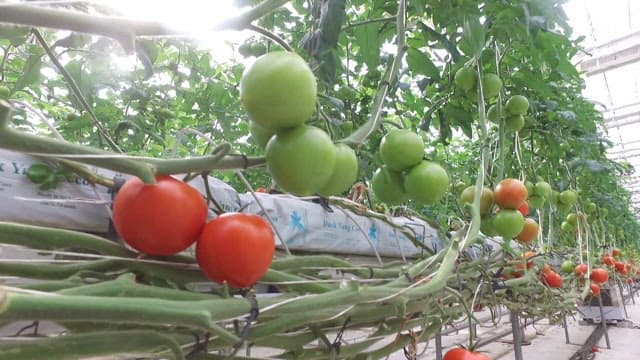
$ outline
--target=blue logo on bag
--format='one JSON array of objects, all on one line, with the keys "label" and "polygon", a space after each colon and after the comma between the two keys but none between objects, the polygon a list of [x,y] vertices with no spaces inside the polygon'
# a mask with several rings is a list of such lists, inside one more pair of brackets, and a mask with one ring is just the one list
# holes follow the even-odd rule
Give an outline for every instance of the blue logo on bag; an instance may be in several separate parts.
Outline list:
[{"label": "blue logo on bag", "polygon": [[289,220],[290,222],[289,227],[289,231],[296,235],[294,237],[299,234],[301,235],[303,240],[306,239],[307,228],[305,218],[298,213],[298,212],[294,210],[290,213]]},{"label": "blue logo on bag", "polygon": [[378,236],[377,228],[372,224],[369,229],[368,236],[369,238],[372,242],[377,240]]}]

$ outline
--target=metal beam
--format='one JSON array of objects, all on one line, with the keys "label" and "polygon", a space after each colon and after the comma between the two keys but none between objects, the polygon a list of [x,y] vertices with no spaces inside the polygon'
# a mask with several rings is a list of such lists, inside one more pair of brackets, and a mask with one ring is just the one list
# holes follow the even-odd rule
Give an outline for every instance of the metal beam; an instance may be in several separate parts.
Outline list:
[{"label": "metal beam", "polygon": [[595,75],[636,62],[640,60],[640,32],[634,32],[624,36],[607,42],[586,50],[585,53],[594,55],[590,57],[587,55],[583,57],[579,65],[581,69],[587,76],[591,76]]}]

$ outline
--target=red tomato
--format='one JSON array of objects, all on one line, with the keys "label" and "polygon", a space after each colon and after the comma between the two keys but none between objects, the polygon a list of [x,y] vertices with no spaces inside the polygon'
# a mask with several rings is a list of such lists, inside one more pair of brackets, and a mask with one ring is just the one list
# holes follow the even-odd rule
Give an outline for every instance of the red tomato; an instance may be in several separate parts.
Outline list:
[{"label": "red tomato", "polygon": [[444,355],[443,360],[492,360],[487,356],[477,352],[473,352],[467,349],[461,348],[455,348],[450,350]]},{"label": "red tomato", "polygon": [[629,284],[633,284],[634,280],[631,278],[627,278],[627,283]]},{"label": "red tomato", "polygon": [[521,212],[523,216],[527,217],[530,211],[529,207],[528,202],[524,201],[526,202],[521,203],[523,204],[519,206],[517,210]]},{"label": "red tomato", "polygon": [[595,282],[599,284],[606,283],[608,280],[608,276],[609,278],[608,272],[606,269],[598,268],[594,268],[591,273],[590,279]]},{"label": "red tomato", "polygon": [[210,278],[219,283],[227,282],[230,286],[241,288],[248,287],[256,283],[267,271],[271,264],[275,249],[274,233],[269,223],[263,218],[257,215],[240,213],[226,213],[209,222],[204,228],[196,244],[196,259],[202,271]]},{"label": "red tomato", "polygon": [[497,205],[504,209],[518,209],[527,198],[528,194],[526,187],[522,182],[516,179],[508,178],[510,179],[505,179],[499,182],[495,188],[494,193],[494,199]]},{"label": "red tomato", "polygon": [[604,256],[603,254],[602,262],[606,265],[613,266],[614,264],[614,260],[609,254],[605,254]]},{"label": "red tomato", "polygon": [[173,255],[186,249],[196,240],[207,220],[207,205],[201,194],[195,189],[181,181],[169,176],[158,176],[156,184],[146,185],[137,177],[131,178],[124,184],[115,197],[113,204],[113,223],[117,232],[127,244],[139,251],[150,255],[163,256]]},{"label": "red tomato", "polygon": [[548,272],[543,274],[543,279],[544,281],[549,287],[554,288],[558,288],[562,287],[563,281],[562,277],[557,273],[552,270]]},{"label": "red tomato", "polygon": [[599,349],[597,345],[594,345],[592,348],[592,352],[594,352],[594,353],[599,351]]},{"label": "red tomato", "polygon": [[615,261],[614,264],[615,270],[619,273],[621,273],[625,271],[626,269],[625,264],[623,262]]},{"label": "red tomato", "polygon": [[621,252],[620,249],[616,248],[615,247],[612,251],[612,253],[613,257],[617,257],[619,256]]},{"label": "red tomato", "polygon": [[599,296],[600,294],[600,286],[597,284],[593,284],[593,283],[590,285],[591,293],[594,296]]},{"label": "red tomato", "polygon": [[582,277],[587,273],[588,269],[586,264],[580,264],[575,267],[574,274],[578,277]]},{"label": "red tomato", "polygon": [[542,269],[542,273],[544,274],[548,273],[553,272],[553,271],[552,267],[548,264],[544,264]]}]

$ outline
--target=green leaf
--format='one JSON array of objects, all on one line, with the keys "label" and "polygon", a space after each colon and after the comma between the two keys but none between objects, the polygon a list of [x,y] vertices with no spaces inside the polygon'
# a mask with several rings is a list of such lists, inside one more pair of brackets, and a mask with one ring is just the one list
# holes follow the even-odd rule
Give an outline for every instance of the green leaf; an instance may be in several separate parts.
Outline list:
[{"label": "green leaf", "polygon": [[381,44],[381,40],[378,35],[378,27],[374,24],[370,24],[368,25],[360,26],[355,28],[355,32],[356,40],[359,46],[359,53],[370,70],[375,69],[378,65],[380,60],[379,57]]},{"label": "green leaf", "polygon": [[40,82],[40,71],[42,63],[42,57],[44,54],[44,50],[39,47],[31,47],[30,55],[25,64],[22,70],[22,74],[21,75],[16,82],[12,90],[12,94],[13,94],[33,84]]},{"label": "green leaf", "polygon": [[464,22],[463,33],[463,40],[467,42],[470,47],[471,51],[471,55],[476,58],[480,57],[486,41],[485,32],[484,28],[477,17],[466,17]]},{"label": "green leaf", "polygon": [[407,63],[409,67],[414,73],[421,74],[433,79],[439,79],[440,72],[438,68],[434,65],[429,56],[418,49],[414,48],[409,48],[407,51]]}]

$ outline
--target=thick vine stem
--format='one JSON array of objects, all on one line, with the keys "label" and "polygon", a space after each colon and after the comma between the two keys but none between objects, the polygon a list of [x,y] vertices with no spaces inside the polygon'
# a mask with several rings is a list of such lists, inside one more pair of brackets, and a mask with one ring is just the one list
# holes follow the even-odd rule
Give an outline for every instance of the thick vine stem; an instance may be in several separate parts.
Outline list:
[{"label": "thick vine stem", "polygon": [[340,141],[351,146],[360,146],[368,137],[372,133],[382,124],[382,120],[381,115],[383,106],[392,82],[396,80],[406,49],[405,41],[406,19],[406,0],[400,0],[398,6],[396,18],[397,21],[396,54],[391,65],[387,70],[376,93],[370,116],[366,123],[353,132],[352,134]]},{"label": "thick vine stem", "polygon": [[[143,21],[111,16],[93,15],[71,11],[25,5],[3,5],[0,14],[0,22],[36,27],[41,27],[106,36],[117,40],[127,52],[133,51],[135,46],[135,37],[146,36],[188,36],[188,33],[168,27],[160,22],[150,21]],[[246,12],[213,25],[211,30],[241,30],[245,28],[251,23],[287,3],[290,0],[266,0]]]},{"label": "thick vine stem", "polygon": [[[52,337],[43,337],[26,341],[22,339],[18,340],[3,340],[0,344],[0,359],[17,359],[46,360],[51,359],[52,355],[61,359],[68,359],[91,358],[105,356],[138,354],[138,356],[147,355],[155,358],[154,354],[168,350],[171,354],[165,354],[168,358],[178,360],[184,359],[184,354],[178,342],[174,339],[175,335],[169,336],[151,330],[120,330],[118,331],[103,331]],[[188,342],[192,338],[187,335],[181,335],[180,343]]]}]

